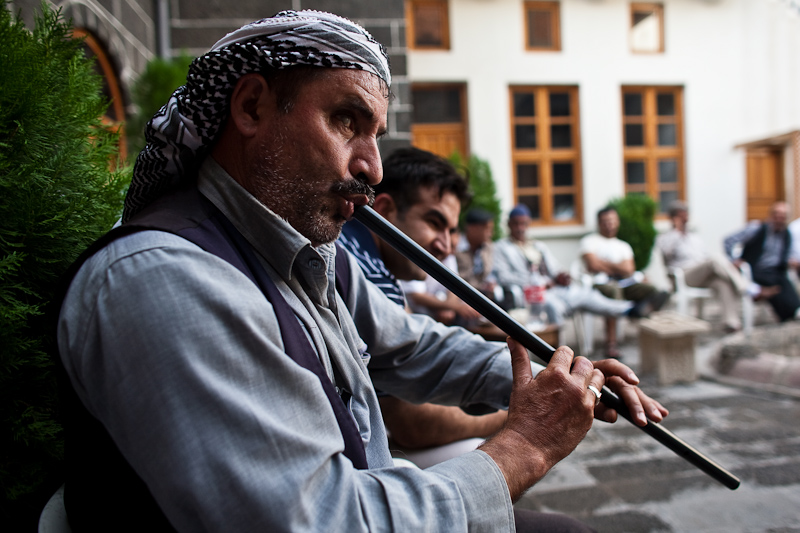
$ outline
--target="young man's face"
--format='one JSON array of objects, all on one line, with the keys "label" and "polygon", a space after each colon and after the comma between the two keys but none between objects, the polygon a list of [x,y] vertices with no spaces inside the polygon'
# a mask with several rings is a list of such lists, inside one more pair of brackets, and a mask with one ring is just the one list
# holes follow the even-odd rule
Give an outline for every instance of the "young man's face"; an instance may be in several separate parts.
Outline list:
[{"label": "young man's face", "polygon": [[599,233],[606,238],[611,238],[616,237],[620,223],[618,214],[614,211],[609,211],[602,214],[598,219],[598,223]]},{"label": "young man's face", "polygon": [[[452,236],[456,230],[461,207],[458,198],[451,192],[445,192],[440,196],[437,187],[422,187],[419,191],[419,201],[402,214],[394,210],[388,217],[389,221],[437,259],[442,260],[453,251]],[[396,251],[389,245],[381,247],[381,256],[388,269],[396,278],[404,280],[424,280],[427,274],[419,267]]]},{"label": "young man's face", "polygon": [[388,101],[382,84],[376,76],[362,71],[330,68],[322,75],[301,86],[288,113],[279,111],[276,104],[255,110],[269,115],[269,120],[260,120],[258,134],[258,148],[245,164],[249,172],[247,189],[261,202],[287,221],[315,246],[334,241],[338,236],[345,221],[353,216],[354,207],[368,203],[370,189],[365,185],[376,185],[382,178],[382,165],[376,139],[385,132]]}]

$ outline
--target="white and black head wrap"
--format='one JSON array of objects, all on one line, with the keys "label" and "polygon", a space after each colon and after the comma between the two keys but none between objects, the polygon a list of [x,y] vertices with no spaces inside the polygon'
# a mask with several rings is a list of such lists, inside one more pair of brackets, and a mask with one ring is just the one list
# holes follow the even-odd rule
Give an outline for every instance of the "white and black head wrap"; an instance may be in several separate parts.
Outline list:
[{"label": "white and black head wrap", "polygon": [[363,70],[381,78],[388,85],[392,84],[386,50],[362,27],[342,17],[328,13],[307,11],[282,11],[272,17],[253,22],[229,34],[215,44],[210,51],[192,62],[186,84],[175,91],[170,99],[150,121],[146,129],[147,145],[137,158],[131,184],[125,201],[123,221],[127,220],[164,192],[190,178],[214,141],[227,115],[230,95],[238,79],[245,74],[302,65]]}]

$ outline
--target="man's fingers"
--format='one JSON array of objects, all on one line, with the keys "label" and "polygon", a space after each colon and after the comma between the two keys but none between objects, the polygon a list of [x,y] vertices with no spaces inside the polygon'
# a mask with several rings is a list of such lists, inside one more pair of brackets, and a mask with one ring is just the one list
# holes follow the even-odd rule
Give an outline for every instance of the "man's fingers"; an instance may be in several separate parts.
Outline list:
[{"label": "man's fingers", "polygon": [[639,379],[631,369],[619,361],[614,359],[605,359],[607,360],[595,361],[593,366],[599,370],[607,377],[612,375],[621,377],[630,384],[635,385],[639,385]]},{"label": "man's fingers", "polygon": [[527,350],[520,344],[510,337],[506,339],[511,354],[513,379],[515,383],[520,382],[525,383],[533,379],[529,356]]},{"label": "man's fingers", "polygon": [[559,346],[556,350],[552,356],[550,362],[550,366],[557,366],[564,367],[568,369],[573,365],[574,352],[567,346]]}]

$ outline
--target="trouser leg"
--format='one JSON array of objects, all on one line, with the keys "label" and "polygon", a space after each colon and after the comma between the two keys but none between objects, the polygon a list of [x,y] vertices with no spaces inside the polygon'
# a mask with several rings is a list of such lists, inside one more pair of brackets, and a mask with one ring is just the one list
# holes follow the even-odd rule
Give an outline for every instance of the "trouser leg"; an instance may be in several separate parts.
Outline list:
[{"label": "trouser leg", "polygon": [[623,288],[623,297],[627,300],[638,302],[648,298],[657,292],[656,286],[644,283],[636,283],[636,284]]},{"label": "trouser leg", "polygon": [[735,267],[729,262],[723,259],[709,259],[699,264],[684,271],[686,284],[692,287],[711,287],[712,283],[717,279],[721,280],[730,286],[732,290],[739,294],[743,294],[747,287],[747,283]]},{"label": "trouser leg", "polygon": [[724,324],[731,327],[737,328],[741,326],[741,322],[739,318],[737,300],[737,296],[734,288],[726,279],[714,278],[709,285],[709,286],[716,294],[720,301],[722,308],[722,312]]},{"label": "trouser leg", "polygon": [[514,509],[514,515],[517,533],[595,533],[597,531],[579,521],[568,516],[554,513],[543,513],[522,509]]},{"label": "trouser leg", "polygon": [[583,310],[605,316],[619,316],[628,312],[634,304],[625,300],[619,300],[606,297],[600,292],[590,287],[574,285],[567,287],[561,287],[553,289],[559,294],[566,303],[570,314],[577,310]]},{"label": "trouser leg", "polygon": [[785,272],[768,272],[766,273],[754,272],[754,281],[760,285],[765,286],[779,285],[781,289],[779,293],[768,300],[781,321],[785,321],[794,318],[795,314],[800,306],[800,298],[797,293],[795,288],[787,276]]}]

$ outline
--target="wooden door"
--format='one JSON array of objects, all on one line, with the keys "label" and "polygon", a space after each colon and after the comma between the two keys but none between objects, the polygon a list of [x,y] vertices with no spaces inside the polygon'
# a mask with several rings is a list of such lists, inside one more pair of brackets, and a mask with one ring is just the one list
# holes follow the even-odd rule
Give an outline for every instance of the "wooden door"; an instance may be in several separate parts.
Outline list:
[{"label": "wooden door", "polygon": [[447,158],[457,151],[464,157],[469,156],[468,128],[466,106],[466,86],[462,83],[440,84],[423,84],[417,83],[412,86],[413,109],[411,130],[412,144],[416,147],[429,151],[442,157]]},{"label": "wooden door", "polygon": [[783,176],[783,151],[770,148],[751,148],[747,150],[746,161],[747,183],[747,220],[763,220],[768,216],[770,207],[775,202],[785,200],[785,192]]}]

